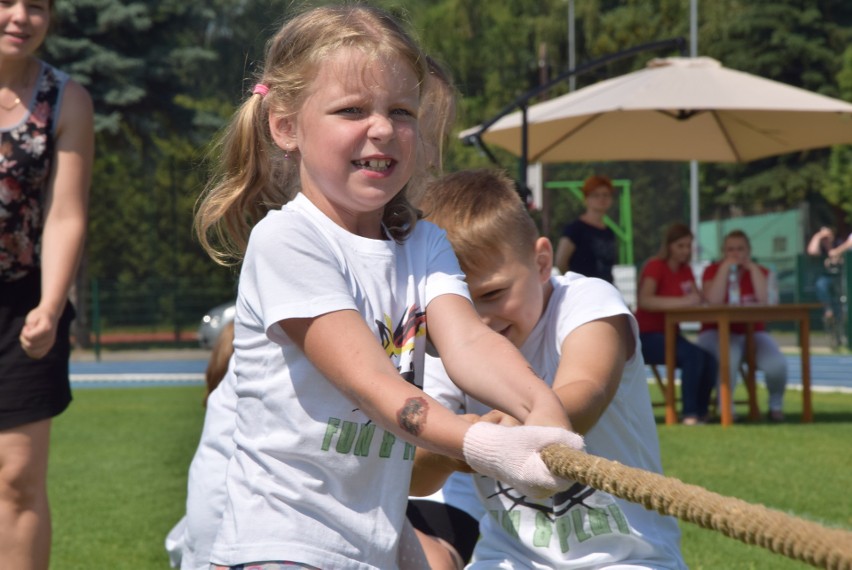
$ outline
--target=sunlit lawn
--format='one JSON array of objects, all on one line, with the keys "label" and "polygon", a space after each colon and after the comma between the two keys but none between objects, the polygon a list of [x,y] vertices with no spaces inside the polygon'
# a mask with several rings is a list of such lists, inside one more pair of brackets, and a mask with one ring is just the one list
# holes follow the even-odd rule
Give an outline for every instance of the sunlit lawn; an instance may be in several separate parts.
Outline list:
[{"label": "sunlit lawn", "polygon": [[[200,386],[76,390],[72,407],[54,422],[50,475],[50,489],[54,521],[54,547],[51,567],[56,570],[97,569],[168,569],[168,561],[163,546],[164,536],[183,513],[187,470],[203,421]],[[801,393],[791,390],[787,399],[788,423],[722,426],[659,427],[666,474],[715,492],[766,505],[823,524],[852,529],[852,497],[847,486],[852,468],[852,395],[814,393],[815,422],[806,426],[798,423],[801,406]],[[684,522],[683,551],[691,569],[801,569],[809,566]]]}]

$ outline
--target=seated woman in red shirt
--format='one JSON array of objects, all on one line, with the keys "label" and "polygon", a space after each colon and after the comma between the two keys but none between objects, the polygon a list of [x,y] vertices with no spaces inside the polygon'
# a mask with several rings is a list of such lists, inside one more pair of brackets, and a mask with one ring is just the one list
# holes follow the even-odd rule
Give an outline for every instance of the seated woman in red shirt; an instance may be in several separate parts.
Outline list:
[{"label": "seated woman in red shirt", "polygon": [[[740,300],[743,304],[768,302],[768,269],[751,260],[750,242],[746,234],[740,230],[733,230],[725,236],[722,247],[723,259],[708,266],[703,273],[703,292],[709,303],[730,303],[728,292],[728,278],[731,270],[736,271],[740,295]],[[755,323],[754,341],[757,369],[763,371],[769,393],[769,420],[777,422],[784,419],[782,410],[784,393],[787,381],[787,363],[776,342],[765,329],[764,323]],[[745,324],[732,322],[730,340],[730,369],[731,389],[735,388],[739,369],[745,350]],[[697,341],[700,347],[718,356],[719,342],[717,326],[712,323],[704,323]]]},{"label": "seated woman in red shirt", "polygon": [[[643,357],[647,364],[665,364],[664,309],[699,305],[705,301],[697,286],[689,263],[691,256],[693,236],[688,226],[681,223],[674,223],[666,230],[659,254],[646,262],[640,274],[638,290],[638,308],[635,314],[639,325]],[[716,356],[687,340],[679,331],[676,346],[676,366],[681,369],[682,424],[693,425],[707,423],[710,395],[716,382],[718,367]]]}]

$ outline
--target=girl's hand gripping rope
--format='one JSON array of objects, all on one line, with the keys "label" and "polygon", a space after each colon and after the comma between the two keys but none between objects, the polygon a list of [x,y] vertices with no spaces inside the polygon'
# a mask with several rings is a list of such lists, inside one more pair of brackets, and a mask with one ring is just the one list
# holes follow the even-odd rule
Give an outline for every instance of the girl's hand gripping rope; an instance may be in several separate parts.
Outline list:
[{"label": "girl's hand gripping rope", "polygon": [[564,429],[554,427],[526,426],[508,427],[484,422],[480,422],[471,426],[465,434],[463,445],[463,454],[469,465],[478,472],[512,486],[525,495],[532,498],[541,499],[567,489],[574,482],[553,475],[542,460],[540,453],[545,447],[554,444],[563,444],[575,450],[583,450],[584,444],[582,436]]}]

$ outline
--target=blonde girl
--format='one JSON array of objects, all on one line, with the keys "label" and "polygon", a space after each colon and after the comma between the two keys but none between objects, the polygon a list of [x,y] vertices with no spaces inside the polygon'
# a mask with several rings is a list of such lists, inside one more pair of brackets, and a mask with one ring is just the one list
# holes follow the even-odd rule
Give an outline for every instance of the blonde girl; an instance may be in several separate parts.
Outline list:
[{"label": "blonde girl", "polygon": [[[561,405],[506,338],[489,330],[476,316],[456,260],[442,230],[419,218],[406,193],[428,170],[421,148],[439,148],[439,141],[421,141],[418,113],[436,83],[429,81],[426,57],[396,20],[383,11],[365,6],[332,6],[313,9],[293,18],[270,40],[264,69],[252,94],[239,109],[222,141],[218,172],[198,206],[198,236],[215,260],[242,262],[235,323],[234,362],[236,401],[235,450],[227,468],[227,502],[210,558],[217,567],[398,568],[397,557],[415,445],[467,461],[474,468],[539,497],[568,487],[549,473],[537,452],[556,441],[579,448],[583,441],[569,430]],[[461,387],[526,424],[511,428],[481,422],[472,426],[422,393],[422,369],[427,340],[441,355]]]}]

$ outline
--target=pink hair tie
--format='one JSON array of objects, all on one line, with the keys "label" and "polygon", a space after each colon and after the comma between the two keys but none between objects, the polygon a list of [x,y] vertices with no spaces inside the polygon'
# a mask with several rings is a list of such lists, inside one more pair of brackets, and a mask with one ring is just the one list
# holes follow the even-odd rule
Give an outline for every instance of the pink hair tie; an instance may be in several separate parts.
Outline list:
[{"label": "pink hair tie", "polygon": [[257,83],[254,87],[252,91],[253,94],[260,94],[263,98],[267,95],[269,91],[269,87],[261,83]]}]

